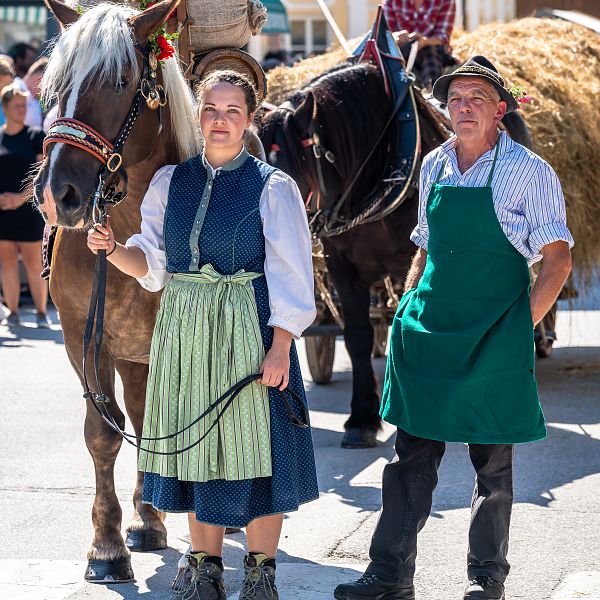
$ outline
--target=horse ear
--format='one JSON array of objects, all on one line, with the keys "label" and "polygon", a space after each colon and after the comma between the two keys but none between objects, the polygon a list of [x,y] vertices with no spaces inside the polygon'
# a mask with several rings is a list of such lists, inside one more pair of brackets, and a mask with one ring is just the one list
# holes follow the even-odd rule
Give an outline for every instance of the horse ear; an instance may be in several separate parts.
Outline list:
[{"label": "horse ear", "polygon": [[54,15],[62,28],[66,27],[77,21],[81,14],[76,10],[58,0],[43,0],[48,8]]},{"label": "horse ear", "polygon": [[176,8],[180,0],[164,0],[148,8],[139,14],[134,16],[129,19],[129,23],[133,30],[136,43],[143,43],[160,27],[166,22],[169,16]]},{"label": "horse ear", "polygon": [[306,90],[304,99],[294,112],[291,117],[292,122],[301,134],[307,134],[311,123],[313,119],[316,101],[312,90]]}]

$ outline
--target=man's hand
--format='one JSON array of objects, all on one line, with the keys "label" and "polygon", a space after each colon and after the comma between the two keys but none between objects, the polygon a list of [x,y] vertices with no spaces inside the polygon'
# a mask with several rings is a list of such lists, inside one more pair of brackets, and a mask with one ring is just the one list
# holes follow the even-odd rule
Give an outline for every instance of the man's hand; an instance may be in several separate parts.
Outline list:
[{"label": "man's hand", "polygon": [[542,266],[531,292],[530,302],[533,324],[537,325],[544,317],[556,300],[571,270],[572,264],[570,250],[567,242],[557,241],[543,247],[541,251],[543,257]]},{"label": "man's hand", "polygon": [[0,210],[14,210],[22,206],[27,201],[27,197],[25,195],[16,193],[8,192],[0,194]]}]

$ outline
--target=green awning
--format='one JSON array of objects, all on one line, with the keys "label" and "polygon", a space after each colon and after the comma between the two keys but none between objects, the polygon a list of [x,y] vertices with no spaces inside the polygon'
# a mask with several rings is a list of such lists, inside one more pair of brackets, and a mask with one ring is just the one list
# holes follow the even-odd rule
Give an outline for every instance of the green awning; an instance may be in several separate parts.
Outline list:
[{"label": "green awning", "polygon": [[261,0],[267,9],[267,22],[262,31],[262,34],[274,34],[289,33],[289,25],[286,10],[280,0]]},{"label": "green awning", "polygon": [[19,23],[31,25],[45,26],[48,18],[48,13],[45,6],[8,6],[0,7],[0,21],[15,23]]}]

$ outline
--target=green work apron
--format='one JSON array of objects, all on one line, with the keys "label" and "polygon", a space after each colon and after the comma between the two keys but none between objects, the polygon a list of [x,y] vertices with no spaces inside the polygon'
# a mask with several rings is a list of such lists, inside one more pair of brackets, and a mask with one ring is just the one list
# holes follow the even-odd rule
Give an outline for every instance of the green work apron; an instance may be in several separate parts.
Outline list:
[{"label": "green work apron", "polygon": [[497,146],[486,186],[473,188],[442,185],[438,183],[445,166],[440,169],[430,192],[426,209],[429,237],[426,267],[417,288],[408,291],[402,298],[393,323],[381,407],[382,418],[415,436],[442,441],[485,444],[530,442],[545,437],[545,422],[539,401],[534,373],[534,352],[533,329],[529,298],[530,278],[527,262],[506,238],[495,213],[491,186],[498,150]]}]

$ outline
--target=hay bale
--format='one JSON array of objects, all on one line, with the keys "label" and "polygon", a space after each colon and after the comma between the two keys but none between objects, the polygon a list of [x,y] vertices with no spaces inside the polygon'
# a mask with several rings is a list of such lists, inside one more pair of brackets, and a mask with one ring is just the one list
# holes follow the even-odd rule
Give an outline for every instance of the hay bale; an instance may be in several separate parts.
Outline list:
[{"label": "hay bale", "polygon": [[452,41],[455,54],[463,61],[475,54],[483,54],[492,60],[509,85],[518,85],[534,98],[533,104],[521,106],[521,111],[531,132],[534,151],[545,159],[557,172],[563,187],[567,205],[568,223],[576,242],[573,254],[574,261],[584,275],[600,264],[600,244],[597,230],[600,225],[600,112],[597,99],[600,93],[600,36],[583,27],[557,19],[526,18],[505,24],[496,23],[483,26],[473,33],[460,32]]},{"label": "hay bale", "polygon": [[[600,94],[600,36],[583,27],[557,19],[526,18],[508,23],[494,23],[480,27],[475,33],[456,32],[451,42],[455,53],[462,61],[475,54],[483,54],[495,63],[509,86],[518,85],[534,98],[532,104],[522,106],[521,111],[531,131],[534,151],[548,161],[558,174],[565,193],[569,225],[576,242],[573,254],[575,264],[585,276],[600,263],[600,237],[597,232],[600,222],[600,113],[598,105]],[[320,73],[344,61],[343,50],[339,49],[305,60],[290,68],[280,67],[269,73],[269,102],[278,103],[290,92],[298,89]]]}]

